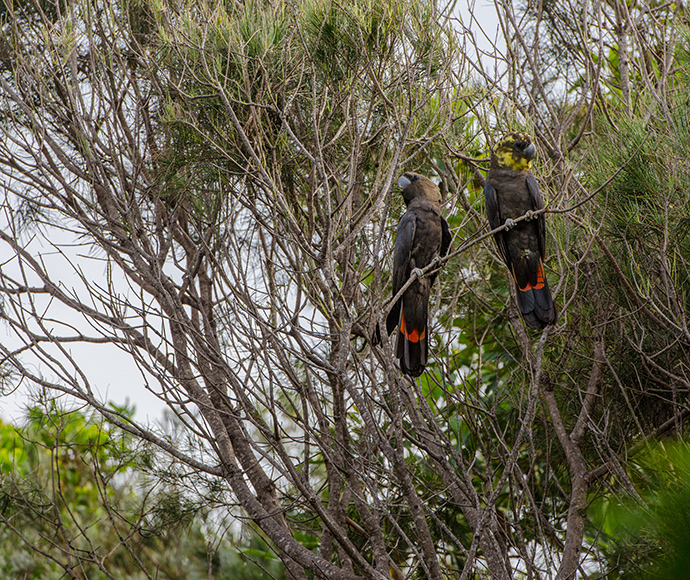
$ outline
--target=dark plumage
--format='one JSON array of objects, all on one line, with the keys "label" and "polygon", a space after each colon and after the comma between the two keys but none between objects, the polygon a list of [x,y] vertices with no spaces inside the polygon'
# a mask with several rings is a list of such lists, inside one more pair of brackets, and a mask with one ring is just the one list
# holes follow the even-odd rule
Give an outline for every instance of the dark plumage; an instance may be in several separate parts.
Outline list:
[{"label": "dark plumage", "polygon": [[[543,329],[546,325],[556,323],[557,313],[544,271],[545,243],[545,219],[543,213],[532,219],[527,219],[495,234],[495,240],[501,255],[516,283],[519,309],[526,324],[533,329]],[[492,152],[490,169],[487,175],[484,191],[487,214],[492,230],[506,223],[510,226],[513,220],[531,211],[542,209],[543,204],[537,183],[530,170],[536,149],[529,136],[524,133],[510,133],[498,142]]]},{"label": "dark plumage", "polygon": [[[393,271],[393,295],[397,294],[410,277],[412,270],[426,268],[437,256],[444,256],[450,247],[451,237],[447,222],[442,216],[440,206],[442,200],[439,188],[427,177],[409,172],[398,179],[407,208],[398,225],[395,244]],[[428,360],[428,339],[427,322],[430,291],[436,277],[436,272],[414,280],[388,314],[386,325],[389,336],[398,326],[395,351],[403,372],[414,377],[421,375]]]}]

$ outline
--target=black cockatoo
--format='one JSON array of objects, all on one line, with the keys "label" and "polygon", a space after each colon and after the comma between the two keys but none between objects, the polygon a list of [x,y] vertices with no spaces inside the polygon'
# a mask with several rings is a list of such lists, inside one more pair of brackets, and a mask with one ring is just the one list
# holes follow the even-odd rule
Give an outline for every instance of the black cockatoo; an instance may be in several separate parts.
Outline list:
[{"label": "black cockatoo", "polygon": [[514,224],[513,220],[530,212],[544,208],[536,180],[530,170],[537,149],[527,134],[516,131],[505,136],[494,147],[484,189],[487,214],[492,230],[506,223],[508,228],[495,234],[495,240],[501,255],[516,283],[519,309],[526,324],[533,329],[543,329],[546,325],[556,323],[557,314],[544,271],[545,243],[545,221],[544,214]]},{"label": "black cockatoo", "polygon": [[[407,208],[398,225],[395,243],[393,271],[393,295],[397,294],[409,278],[413,270],[425,268],[437,257],[447,254],[451,241],[451,236],[447,222],[441,215],[441,194],[438,186],[425,176],[409,172],[398,179]],[[397,325],[396,356],[400,361],[401,370],[406,374],[415,377],[421,375],[428,360],[428,339],[427,322],[430,291],[436,277],[435,273],[422,277],[417,277],[393,306],[387,317],[386,325],[389,336]]]}]

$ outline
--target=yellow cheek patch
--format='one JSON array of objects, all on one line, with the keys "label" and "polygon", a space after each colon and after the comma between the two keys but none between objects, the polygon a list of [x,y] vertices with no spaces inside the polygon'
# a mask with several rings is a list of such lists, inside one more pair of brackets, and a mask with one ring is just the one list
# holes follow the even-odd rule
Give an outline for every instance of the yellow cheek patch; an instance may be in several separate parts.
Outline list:
[{"label": "yellow cheek patch", "polygon": [[499,166],[508,167],[515,170],[526,170],[531,169],[532,161],[520,156],[516,158],[513,154],[511,150],[496,150],[496,156],[498,160]]}]

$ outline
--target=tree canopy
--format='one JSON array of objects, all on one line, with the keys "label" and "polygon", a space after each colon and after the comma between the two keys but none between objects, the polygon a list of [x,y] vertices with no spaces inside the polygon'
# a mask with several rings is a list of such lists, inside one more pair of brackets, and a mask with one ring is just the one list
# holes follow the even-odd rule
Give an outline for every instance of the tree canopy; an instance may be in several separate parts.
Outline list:
[{"label": "tree canopy", "polygon": [[[1,343],[3,389],[36,389],[90,410],[67,416],[47,402],[29,416],[24,444],[2,450],[2,534],[73,578],[128,577],[232,577],[212,563],[236,548],[256,549],[264,573],[298,579],[637,577],[681,568],[683,544],[664,532],[664,513],[687,493],[675,477],[652,473],[686,469],[683,439],[690,392],[688,315],[689,52],[683,4],[654,2],[494,3],[500,33],[487,56],[477,36],[478,22],[465,23],[454,4],[408,0],[287,1],[123,0],[110,4],[90,0],[5,2],[0,13],[0,178],[3,185],[0,280],[0,317],[10,336]],[[520,322],[511,281],[492,242],[482,204],[489,149],[506,131],[531,133],[539,151],[534,171],[546,202],[547,272],[560,315],[556,325],[535,333]],[[395,181],[404,171],[422,172],[440,185],[453,241],[431,295],[430,365],[417,381],[400,374],[387,336],[378,347],[369,340],[389,310],[394,227],[404,208]],[[166,403],[171,419],[166,425],[149,424],[100,394],[104,379],[116,390],[119,379],[86,372],[81,344],[101,353],[124,352],[140,372],[140,386]],[[210,524],[233,520],[252,529],[240,542],[224,544]],[[181,543],[198,546],[208,568],[181,559]],[[643,514],[648,509],[662,515],[651,533]],[[623,530],[616,521],[625,512],[636,523]],[[157,492],[152,473],[175,492]]]}]

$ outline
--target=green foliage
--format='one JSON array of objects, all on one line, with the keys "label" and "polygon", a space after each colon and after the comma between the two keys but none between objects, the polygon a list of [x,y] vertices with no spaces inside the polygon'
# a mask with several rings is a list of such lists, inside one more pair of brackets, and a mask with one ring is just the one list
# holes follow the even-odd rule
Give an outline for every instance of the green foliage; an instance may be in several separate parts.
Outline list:
[{"label": "green foliage", "polygon": [[51,22],[55,22],[65,10],[68,4],[65,0],[16,0],[11,3],[0,2],[0,19],[6,16],[7,11],[11,10],[19,12],[26,18],[30,20],[35,19],[39,20],[41,17],[45,17]]},{"label": "green foliage", "polygon": [[[250,529],[237,540],[208,503],[201,503],[188,491],[168,481],[161,487],[148,450],[137,444],[131,435],[106,422],[78,411],[67,412],[51,404],[48,410],[32,407],[22,428],[0,423],[0,522],[0,576],[9,579],[39,578],[46,580],[62,578],[66,569],[79,559],[84,576],[95,580],[110,576],[133,580],[147,577],[144,568],[162,579],[227,579],[240,577],[252,580],[283,577],[282,565],[268,545]],[[124,415],[131,414],[133,409],[119,409]]]},{"label": "green foliage", "polygon": [[[614,176],[599,195],[593,220],[602,224],[601,237],[609,255],[601,255],[603,284],[615,307],[627,314],[609,332],[610,356],[615,365],[620,383],[635,389],[636,393],[625,406],[634,405],[634,414],[639,414],[640,424],[650,427],[657,426],[668,420],[673,411],[667,388],[688,352],[686,341],[678,341],[678,316],[690,307],[690,219],[690,199],[687,194],[690,184],[690,129],[686,104],[690,95],[690,84],[686,75],[681,75],[668,115],[649,118],[620,119],[618,128],[609,128],[602,122],[586,163],[585,176],[591,188],[595,189]],[[688,61],[686,53],[680,52],[679,61],[682,70]],[[616,400],[620,395],[620,388],[612,385],[611,396]],[[630,424],[623,432],[638,428]],[[641,353],[657,353],[647,358]]]},{"label": "green foliage", "polygon": [[[685,42],[676,54],[678,73],[671,78],[675,88],[667,103],[658,103],[628,117],[615,116],[616,127],[603,114],[596,119],[594,136],[586,141],[586,154],[578,168],[590,192],[602,188],[584,212],[582,233],[570,238],[573,255],[580,259],[577,275],[578,304],[570,310],[569,340],[553,345],[560,361],[561,379],[554,384],[580,384],[580,393],[593,367],[588,355],[597,327],[604,330],[606,365],[600,380],[602,404],[589,417],[597,426],[605,425],[605,452],[619,456],[638,497],[633,500],[628,482],[622,484],[630,492],[621,496],[610,489],[591,489],[588,540],[601,551],[608,565],[606,578],[686,578],[690,546],[680,530],[688,528],[688,453],[686,443],[647,443],[672,429],[686,435],[686,429],[678,414],[678,403],[687,396],[686,365],[690,350],[686,327],[690,285],[689,188],[690,127],[687,106],[690,96],[690,79],[686,73],[689,60]],[[556,394],[565,419],[578,412],[579,402],[562,388]],[[594,435],[584,443],[585,456],[595,465],[603,439]],[[581,250],[588,239],[592,242],[586,256]]]},{"label": "green foliage", "polygon": [[[314,225],[308,193],[314,186],[314,166],[309,157],[325,144],[323,162],[335,172],[329,184],[340,199],[348,184],[335,179],[339,165],[357,150],[358,178],[363,194],[391,153],[387,129],[387,103],[406,109],[409,105],[409,91],[416,91],[415,98],[428,102],[414,116],[411,134],[420,138],[442,128],[449,113],[448,99],[428,90],[427,84],[445,64],[452,47],[449,40],[440,36],[433,20],[438,17],[434,4],[398,0],[384,3],[370,1],[289,3],[245,2],[235,6],[215,6],[202,20],[185,16],[178,20],[162,20],[160,31],[161,49],[164,55],[162,84],[168,92],[160,117],[169,142],[159,159],[161,176],[166,185],[160,194],[174,202],[194,200],[210,187],[218,192],[238,188],[235,176],[269,167],[278,190],[283,189],[295,218],[311,237]],[[215,222],[222,217],[193,201],[200,219]],[[418,86],[409,77],[410,62],[415,63]],[[245,135],[239,133],[230,116],[231,106]],[[354,203],[369,203],[367,194]],[[252,186],[246,185],[248,195],[254,195]],[[204,51],[196,48],[203,41]]]},{"label": "green foliage", "polygon": [[611,494],[596,500],[590,507],[591,518],[602,533],[597,539],[606,552],[610,568],[606,578],[626,580],[684,580],[690,567],[690,538],[687,533],[690,522],[690,446],[683,440],[673,441],[669,440],[658,444],[649,444],[631,460],[628,472],[637,497],[627,496],[619,498]]}]

